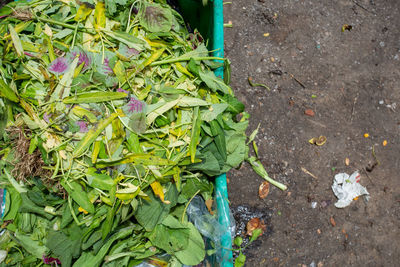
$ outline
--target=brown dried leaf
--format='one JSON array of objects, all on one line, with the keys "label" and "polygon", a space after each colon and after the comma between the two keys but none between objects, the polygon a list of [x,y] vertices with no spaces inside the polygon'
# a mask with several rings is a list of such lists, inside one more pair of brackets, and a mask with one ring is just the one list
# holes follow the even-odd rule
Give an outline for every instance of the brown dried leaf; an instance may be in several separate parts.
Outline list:
[{"label": "brown dried leaf", "polygon": [[205,202],[205,204],[210,214],[213,215],[214,213],[214,211],[212,211],[213,200],[211,199],[207,199]]},{"label": "brown dried leaf", "polygon": [[260,184],[258,193],[260,198],[263,199],[264,199],[268,196],[269,192],[269,182],[265,181],[264,182]]},{"label": "brown dried leaf", "polygon": [[247,224],[246,228],[247,230],[246,235],[252,236],[253,231],[257,229],[261,229],[262,230],[261,235],[266,231],[266,226],[264,222],[265,221],[263,221],[256,217],[256,218],[251,219]]},{"label": "brown dried leaf", "polygon": [[332,215],[330,218],[330,222],[333,227],[337,226],[336,225],[336,223]]}]

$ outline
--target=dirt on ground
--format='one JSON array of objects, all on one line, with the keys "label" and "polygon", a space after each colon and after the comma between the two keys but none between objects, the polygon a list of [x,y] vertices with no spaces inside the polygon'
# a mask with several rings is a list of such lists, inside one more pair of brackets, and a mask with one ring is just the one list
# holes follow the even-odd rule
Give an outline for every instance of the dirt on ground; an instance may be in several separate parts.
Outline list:
[{"label": "dirt on ground", "polygon": [[[399,266],[400,258],[400,114],[400,1],[346,0],[321,1],[299,0],[236,0],[224,5],[225,23],[232,23],[232,27],[225,27],[225,55],[232,63],[232,85],[238,97],[245,105],[252,118],[248,133],[252,132],[260,122],[260,130],[255,140],[259,149],[260,159],[271,177],[287,185],[289,189],[284,192],[271,186],[269,195],[263,200],[258,197],[258,187],[264,180],[256,175],[247,163],[228,174],[231,206],[239,226],[247,223],[238,215],[240,210],[254,211],[254,216],[263,217],[267,225],[267,231],[245,251],[247,257],[246,266]],[[362,196],[345,208],[339,209],[333,205],[337,200],[331,189],[334,176],[340,172],[352,173],[358,170],[361,175],[361,183],[371,194],[367,203]],[[323,146],[312,145],[307,140],[323,135],[328,139]],[[271,91],[261,86],[251,87],[247,81],[250,76],[253,82],[267,85]]]}]

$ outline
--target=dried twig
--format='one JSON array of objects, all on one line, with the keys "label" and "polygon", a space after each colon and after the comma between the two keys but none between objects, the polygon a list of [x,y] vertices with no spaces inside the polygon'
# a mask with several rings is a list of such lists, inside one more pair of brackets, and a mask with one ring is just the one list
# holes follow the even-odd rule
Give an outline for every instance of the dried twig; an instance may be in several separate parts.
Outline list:
[{"label": "dried twig", "polygon": [[303,167],[301,167],[301,170],[305,173],[309,175],[315,179],[318,179],[318,177],[313,174]]}]

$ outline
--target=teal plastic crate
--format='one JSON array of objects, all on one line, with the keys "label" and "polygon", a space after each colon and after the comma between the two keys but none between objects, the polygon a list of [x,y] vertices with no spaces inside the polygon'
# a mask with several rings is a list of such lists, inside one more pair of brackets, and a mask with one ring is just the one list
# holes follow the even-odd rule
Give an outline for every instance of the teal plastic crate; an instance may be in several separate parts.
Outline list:
[{"label": "teal plastic crate", "polygon": [[[196,28],[209,43],[208,44],[209,48],[213,51],[213,55],[219,57],[224,57],[224,39],[223,16],[223,1],[221,0],[208,1],[208,3],[204,6],[201,0],[178,0],[182,14],[186,22],[188,22],[192,28]],[[215,184],[217,195],[222,196],[222,197],[216,199],[217,204],[219,221],[224,228],[224,234],[221,241],[221,245],[222,249],[221,254],[224,261],[218,264],[222,267],[233,267],[232,248],[232,240],[230,230],[231,223],[228,198],[226,174],[216,177]],[[217,76],[223,77],[223,68],[218,68],[215,72]]]}]

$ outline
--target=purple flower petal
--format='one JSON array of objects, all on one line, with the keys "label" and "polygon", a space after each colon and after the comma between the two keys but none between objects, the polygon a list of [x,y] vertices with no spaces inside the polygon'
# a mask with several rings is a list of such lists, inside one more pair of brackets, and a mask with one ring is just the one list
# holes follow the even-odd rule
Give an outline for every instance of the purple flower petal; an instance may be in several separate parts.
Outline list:
[{"label": "purple flower petal", "polygon": [[133,97],[132,97],[128,103],[127,105],[128,107],[128,111],[134,113],[138,113],[143,112],[145,105],[145,103]]},{"label": "purple flower petal", "polygon": [[48,114],[46,111],[43,116],[43,120],[48,123],[51,121],[49,119],[51,118],[51,114]]},{"label": "purple flower petal", "polygon": [[52,263],[56,263],[57,265],[61,265],[61,261],[59,259],[51,257],[47,257],[44,255],[42,256],[43,262],[44,264],[51,265]]},{"label": "purple flower petal", "polygon": [[129,94],[129,92],[121,88],[119,88],[118,87],[117,92],[122,92],[128,94]]},{"label": "purple flower petal", "polygon": [[66,72],[68,68],[68,61],[67,59],[63,57],[58,57],[60,58],[56,58],[53,62],[51,62],[48,68],[49,71],[55,74],[62,74]]},{"label": "purple flower petal", "polygon": [[79,127],[80,128],[80,132],[85,133],[83,132],[88,132],[88,130],[87,123],[84,121],[77,121],[76,123]]},{"label": "purple flower petal", "polygon": [[31,57],[34,57],[34,55],[25,51],[24,50],[24,54]]}]

